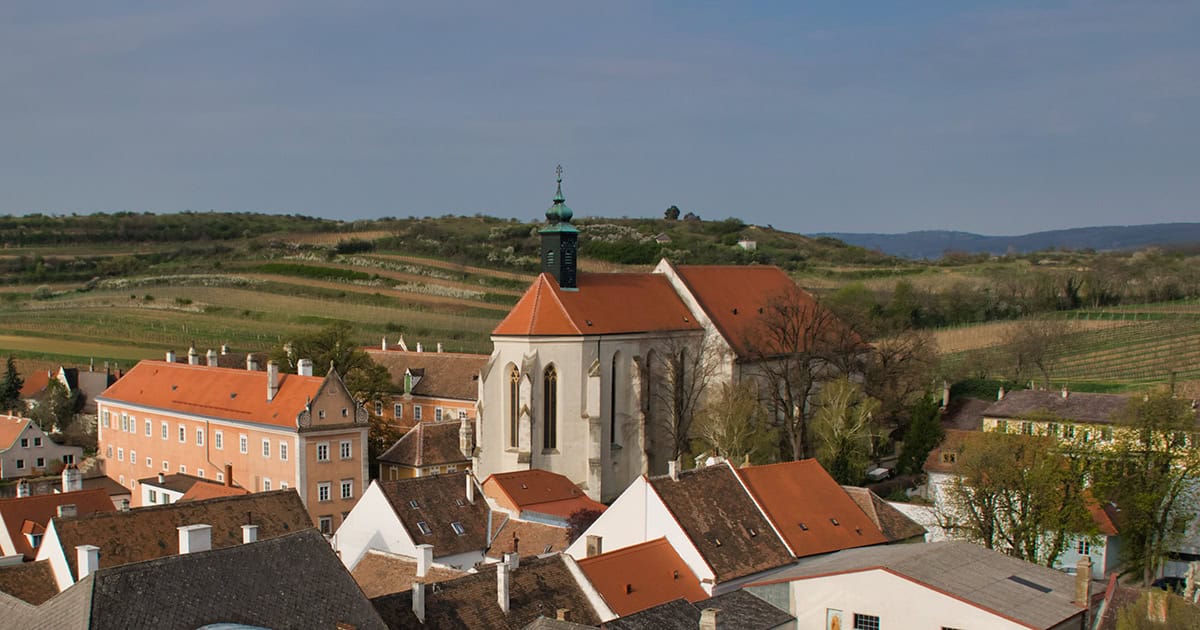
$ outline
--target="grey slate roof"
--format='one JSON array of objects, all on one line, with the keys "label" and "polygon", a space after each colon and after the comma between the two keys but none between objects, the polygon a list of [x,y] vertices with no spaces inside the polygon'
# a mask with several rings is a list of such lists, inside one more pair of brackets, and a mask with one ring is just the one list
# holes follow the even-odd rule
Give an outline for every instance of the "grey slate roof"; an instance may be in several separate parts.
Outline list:
[{"label": "grey slate roof", "polygon": [[885,569],[991,612],[1003,615],[1035,628],[1048,628],[1083,612],[1083,608],[1074,604],[1074,577],[1049,568],[1033,564],[963,541],[897,545],[845,550],[825,556],[801,560],[797,565],[784,569],[757,583],[765,584],[811,578],[825,575]]},{"label": "grey slate roof", "polygon": [[602,627],[606,630],[696,630],[702,611],[709,608],[719,609],[717,620],[717,630],[769,630],[793,621],[793,616],[747,591],[737,590],[691,604],[686,599],[679,599],[607,622]]},{"label": "grey slate roof", "polygon": [[277,629],[296,628],[331,628],[342,622],[361,630],[386,627],[322,536],[314,528],[255,543],[184,555],[177,555],[99,570],[39,607],[13,605],[8,595],[0,595],[0,613],[16,627],[79,629],[173,628],[190,630],[212,623],[236,623]]},{"label": "grey slate roof", "polygon": [[1066,420],[1083,423],[1111,424],[1128,404],[1130,397],[1125,395],[1078,392],[1069,392],[1065,399],[1059,391],[1018,390],[1006,394],[1004,398],[995,402],[982,412],[984,418],[1019,418],[1032,414],[1051,414]]}]

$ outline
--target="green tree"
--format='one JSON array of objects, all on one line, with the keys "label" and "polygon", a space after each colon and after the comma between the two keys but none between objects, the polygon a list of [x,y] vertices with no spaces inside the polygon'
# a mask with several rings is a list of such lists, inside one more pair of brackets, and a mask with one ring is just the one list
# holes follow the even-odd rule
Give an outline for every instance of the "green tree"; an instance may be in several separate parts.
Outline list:
[{"label": "green tree", "polygon": [[898,462],[898,469],[901,474],[915,474],[920,472],[930,451],[940,443],[944,435],[940,421],[939,404],[932,396],[926,395],[917,401],[910,411],[911,419],[907,432],[905,433],[903,449]]},{"label": "green tree", "polygon": [[43,430],[49,433],[66,431],[73,423],[80,406],[81,400],[78,392],[72,392],[57,379],[51,379],[37,403],[29,413],[30,418]]},{"label": "green tree", "polygon": [[1195,515],[1198,504],[1196,494],[1200,476],[1200,445],[1195,438],[1196,415],[1188,401],[1172,397],[1168,392],[1159,392],[1142,399],[1133,399],[1119,418],[1111,449],[1100,459],[1096,483],[1099,493],[1120,507],[1122,518],[1121,532],[1124,572],[1140,576],[1145,586],[1149,586],[1169,553],[1175,548]]},{"label": "green tree", "polygon": [[695,427],[694,435],[719,455],[739,465],[748,455],[753,460],[763,464],[770,459],[778,439],[775,431],[767,421],[767,415],[752,382],[744,381],[735,385],[723,382],[715,393],[706,403],[701,411]]},{"label": "green tree", "polygon": [[680,215],[680,210],[676,205],[672,205],[664,212],[664,219],[671,221],[675,221],[679,219]]},{"label": "green tree", "polygon": [[8,356],[6,364],[5,374],[0,380],[0,411],[17,410],[24,409],[21,400],[21,392],[24,382],[17,370],[13,356]]},{"label": "green tree", "polygon": [[987,432],[969,435],[957,458],[957,476],[946,491],[948,529],[967,539],[1027,561],[1053,566],[1073,535],[1093,535],[1095,526],[1087,509],[1085,489],[1088,452],[1058,444],[1052,437]]},{"label": "green tree", "polygon": [[859,386],[843,377],[822,386],[818,394],[813,422],[817,448],[817,458],[834,479],[842,484],[855,485],[861,483],[865,476],[871,453],[873,441],[877,434],[874,416],[879,407],[878,401],[865,395]]}]

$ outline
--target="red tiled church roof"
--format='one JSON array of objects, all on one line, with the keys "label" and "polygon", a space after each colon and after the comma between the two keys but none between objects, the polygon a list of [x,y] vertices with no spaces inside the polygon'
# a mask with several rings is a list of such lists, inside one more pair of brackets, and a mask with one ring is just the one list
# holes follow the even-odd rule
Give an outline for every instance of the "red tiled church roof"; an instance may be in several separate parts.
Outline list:
[{"label": "red tiled church roof", "polygon": [[567,336],[613,334],[658,331],[699,330],[699,326],[665,277],[660,274],[638,273],[579,273],[577,280],[578,291],[563,291],[552,276],[543,272],[494,331],[493,335],[532,336]]}]

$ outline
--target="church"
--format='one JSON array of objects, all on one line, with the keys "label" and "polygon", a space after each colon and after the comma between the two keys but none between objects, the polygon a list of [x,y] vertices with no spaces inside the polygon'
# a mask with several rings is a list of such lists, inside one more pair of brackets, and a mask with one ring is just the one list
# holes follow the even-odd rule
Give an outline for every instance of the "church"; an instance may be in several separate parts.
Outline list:
[{"label": "church", "polygon": [[[566,475],[593,499],[609,503],[640,475],[666,474],[676,443],[662,419],[664,397],[657,388],[675,386],[663,373],[661,353],[704,352],[709,385],[749,378],[756,358],[756,336],[761,335],[764,307],[783,296],[816,303],[781,270],[773,266],[678,266],[664,259],[649,273],[584,273],[577,270],[579,229],[571,223],[573,213],[564,200],[560,168],[557,191],[541,234],[541,273],[491,335],[494,350],[480,373],[476,423],[464,422],[460,439],[464,452],[471,454],[474,472],[481,478],[494,473],[538,468]],[[702,361],[680,363],[698,370]]]}]

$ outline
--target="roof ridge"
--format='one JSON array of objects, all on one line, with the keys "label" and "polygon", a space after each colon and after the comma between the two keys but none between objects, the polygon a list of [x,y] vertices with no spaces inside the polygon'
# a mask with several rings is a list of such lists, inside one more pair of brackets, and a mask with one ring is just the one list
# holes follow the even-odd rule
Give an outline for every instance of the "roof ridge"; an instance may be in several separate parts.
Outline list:
[{"label": "roof ridge", "polygon": [[659,537],[639,543],[623,547],[596,555],[583,558],[576,562],[583,563],[601,558],[615,558],[623,556],[653,545],[662,544],[671,545],[663,535]]},{"label": "roof ridge", "polygon": [[[572,316],[560,299],[556,290],[557,282],[551,286],[550,281],[547,277],[544,282],[552,298],[554,304],[569,323],[575,334],[583,334]],[[536,307],[531,322],[531,335],[533,330],[533,322],[536,321],[537,312]],[[544,271],[543,276],[549,276]]]}]

